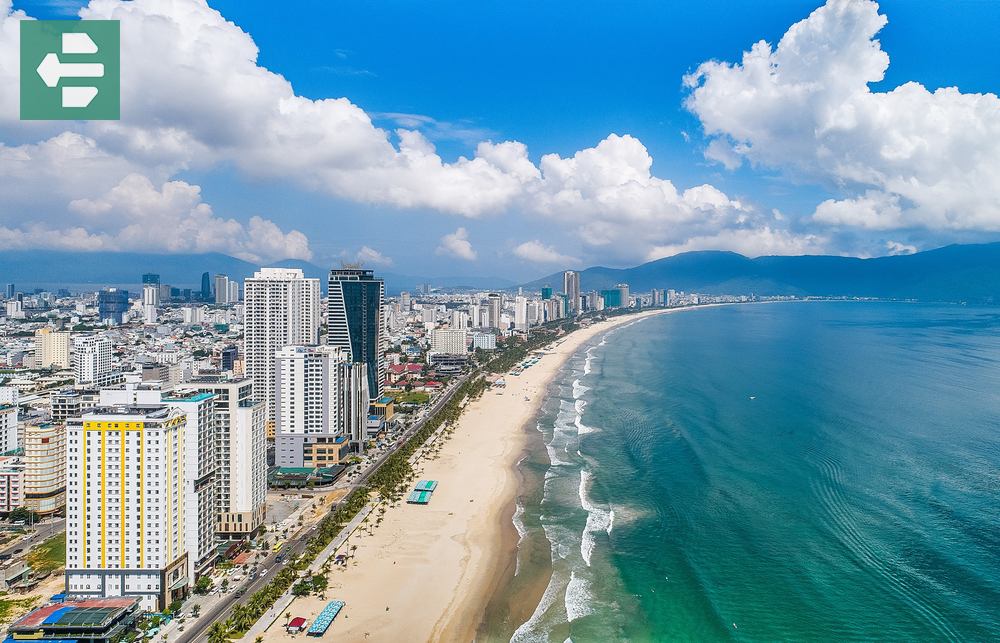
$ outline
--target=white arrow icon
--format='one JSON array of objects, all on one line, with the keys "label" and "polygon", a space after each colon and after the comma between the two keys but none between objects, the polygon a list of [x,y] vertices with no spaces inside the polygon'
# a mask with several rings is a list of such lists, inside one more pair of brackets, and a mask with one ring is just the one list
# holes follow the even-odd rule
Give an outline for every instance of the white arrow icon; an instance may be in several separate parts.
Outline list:
[{"label": "white arrow icon", "polygon": [[[104,76],[104,65],[100,63],[71,63],[61,62],[56,53],[48,53],[37,68],[37,72],[47,87],[53,88],[57,86],[61,78],[96,78]],[[63,54],[93,54],[99,50],[87,33],[63,33],[62,38]],[[82,86],[74,87],[64,86],[62,90],[62,107],[86,107],[98,93],[97,87]]]}]

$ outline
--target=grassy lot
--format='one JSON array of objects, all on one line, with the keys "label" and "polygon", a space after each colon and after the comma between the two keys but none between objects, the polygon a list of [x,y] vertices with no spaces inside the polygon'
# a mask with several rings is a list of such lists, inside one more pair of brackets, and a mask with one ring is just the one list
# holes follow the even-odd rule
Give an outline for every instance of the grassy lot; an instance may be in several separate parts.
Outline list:
[{"label": "grassy lot", "polygon": [[4,593],[0,591],[0,623],[7,623],[23,614],[29,610],[39,601],[39,597],[17,598],[10,598]]},{"label": "grassy lot", "polygon": [[430,394],[423,392],[402,392],[393,394],[396,401],[401,404],[411,403],[416,404],[426,404],[430,398]]},{"label": "grassy lot", "polygon": [[63,532],[48,539],[28,552],[26,558],[34,573],[40,574],[54,571],[65,566],[66,548],[66,534]]}]

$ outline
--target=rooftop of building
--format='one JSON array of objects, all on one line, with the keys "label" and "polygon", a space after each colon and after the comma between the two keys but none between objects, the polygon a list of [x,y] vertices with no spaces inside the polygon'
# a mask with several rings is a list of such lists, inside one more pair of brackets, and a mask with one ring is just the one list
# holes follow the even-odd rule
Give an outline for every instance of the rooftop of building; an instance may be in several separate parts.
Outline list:
[{"label": "rooftop of building", "polygon": [[161,398],[165,402],[201,402],[215,397],[214,393],[210,393],[192,389],[186,390],[175,390],[168,396]]},{"label": "rooftop of building", "polygon": [[124,612],[134,609],[139,600],[134,598],[106,598],[71,601],[47,605],[31,612],[10,626],[9,631],[13,633],[28,631],[33,633],[39,629],[63,629],[98,628],[109,625]]},{"label": "rooftop of building", "polygon": [[125,404],[121,405],[113,405],[97,406],[86,411],[83,415],[83,419],[99,416],[138,416],[147,419],[165,419],[170,416],[172,410],[171,407],[161,404],[150,405],[136,404]]}]

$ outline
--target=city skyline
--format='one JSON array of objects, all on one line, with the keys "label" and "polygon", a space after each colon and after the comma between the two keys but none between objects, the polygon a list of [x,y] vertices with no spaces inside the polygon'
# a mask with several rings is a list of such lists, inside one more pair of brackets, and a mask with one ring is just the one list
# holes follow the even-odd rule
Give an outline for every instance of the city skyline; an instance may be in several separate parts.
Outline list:
[{"label": "city skyline", "polygon": [[[964,35],[996,20],[997,6],[965,2],[957,12],[921,3],[838,2],[675,9],[624,6],[603,31],[592,32],[597,20],[569,21],[534,67],[520,55],[500,56],[495,37],[477,45],[456,34],[469,53],[469,61],[437,61],[422,90],[408,74],[435,49],[408,36],[400,45],[414,47],[413,62],[395,62],[373,47],[365,8],[327,8],[311,25],[293,24],[290,15],[276,20],[255,3],[217,3],[151,25],[151,15],[172,10],[154,2],[88,8],[82,3],[15,2],[5,22],[27,15],[67,18],[83,7],[87,18],[105,12],[123,21],[123,48],[138,67],[149,57],[129,33],[129,23],[168,43],[213,27],[226,34],[202,53],[244,79],[259,79],[265,88],[257,103],[244,101],[212,68],[205,72],[220,85],[204,102],[161,115],[176,128],[187,150],[162,147],[156,159],[137,153],[136,137],[164,138],[148,121],[130,116],[128,106],[148,80],[125,70],[122,121],[113,127],[77,125],[1,126],[3,146],[46,177],[64,160],[55,151],[77,154],[95,180],[86,186],[58,181],[40,202],[30,179],[7,195],[14,206],[32,201],[32,216],[15,206],[0,223],[4,240],[13,248],[67,247],[109,251],[156,247],[165,252],[215,250],[265,263],[292,257],[327,265],[354,259],[380,269],[420,268],[419,274],[495,274],[503,270],[521,281],[555,269],[599,265],[624,266],[691,248],[733,249],[748,255],[826,253],[865,256],[904,253],[945,244],[995,240],[998,226],[989,208],[993,190],[967,186],[998,159],[992,136],[969,136],[969,128],[995,132],[995,89],[986,68],[993,46]],[[795,59],[812,61],[798,72],[822,79],[844,68],[855,72],[795,107]],[[176,71],[184,56],[167,46],[149,78],[183,94],[197,80]],[[513,5],[509,15],[483,14],[497,24],[531,17],[541,28],[522,35],[540,46],[560,14]],[[303,166],[276,158],[299,136],[309,110],[310,137],[328,147]],[[242,104],[243,119],[217,131],[240,156],[217,145],[191,119],[222,125],[216,103]],[[518,79],[541,92],[537,99],[509,91],[498,101],[495,87],[471,72],[475,62],[492,68],[498,83]],[[327,23],[335,23],[333,47],[310,45],[308,58],[297,58],[299,45]],[[743,105],[719,100],[730,92],[768,90],[776,104]],[[289,135],[271,150],[256,146],[246,127]],[[909,113],[937,113],[951,129],[926,127],[899,117]],[[435,21],[414,17],[425,30],[445,28],[458,9],[445,4]],[[149,234],[151,222],[169,223],[179,234],[167,243]],[[942,47],[922,47],[912,34],[941,33]],[[277,100],[291,100],[296,109],[277,119],[269,114]],[[549,64],[568,70],[548,87],[542,80]],[[341,156],[348,143],[355,158],[370,158],[368,167]],[[602,11],[590,4],[580,14],[592,18]],[[373,189],[381,180],[395,184],[391,191]],[[809,149],[826,149],[828,157],[809,156]],[[196,161],[188,156],[194,148],[206,153]]]}]

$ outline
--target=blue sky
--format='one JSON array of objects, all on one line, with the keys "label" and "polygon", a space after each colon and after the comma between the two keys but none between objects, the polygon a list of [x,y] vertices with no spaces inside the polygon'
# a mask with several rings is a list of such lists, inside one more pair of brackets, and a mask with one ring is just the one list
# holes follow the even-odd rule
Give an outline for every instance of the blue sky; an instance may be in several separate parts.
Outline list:
[{"label": "blue sky", "polygon": [[[820,6],[818,2],[617,3],[303,2],[283,7],[242,0],[209,3],[248,34],[259,49],[257,64],[288,79],[296,94],[313,100],[344,97],[367,114],[398,146],[395,127],[416,128],[434,145],[444,164],[473,155],[478,141],[520,141],[534,165],[547,153],[566,159],[614,134],[634,136],[653,159],[650,175],[668,180],[680,191],[708,183],[729,199],[717,230],[685,216],[658,218],[656,204],[648,218],[584,213],[553,212],[553,205],[526,205],[519,197],[475,215],[443,211],[435,199],[360,197],[351,188],[329,190],[291,179],[285,172],[255,176],[237,158],[204,164],[186,161],[168,170],[146,171],[154,186],[166,179],[200,187],[200,200],[217,216],[246,222],[253,214],[305,234],[315,263],[331,264],[368,247],[384,269],[423,275],[473,274],[529,278],[570,265],[630,265],[680,250],[713,247],[763,253],[824,252],[867,255],[926,248],[954,241],[1000,240],[995,222],[955,223],[956,198],[938,202],[897,187],[909,177],[940,187],[943,181],[922,163],[887,170],[875,160],[845,178],[842,165],[779,152],[778,147],[795,148],[772,111],[718,114],[726,92],[719,72],[718,91],[703,77],[703,103],[696,109],[684,103],[693,94],[683,79],[705,61],[736,62],[759,39],[776,45],[788,29]],[[961,94],[996,92],[996,61],[1000,59],[1000,2],[879,2],[878,10],[889,22],[876,36],[890,61],[883,80],[869,84],[870,92],[887,92],[914,81],[929,90],[956,86]],[[13,2],[33,18],[65,17],[85,2]],[[715,138],[733,150],[748,141],[753,151],[738,151],[740,166],[729,167],[704,153]],[[631,242],[658,227],[677,229],[645,247]],[[119,207],[115,199],[86,195],[96,209]],[[830,144],[851,159],[852,139]],[[461,230],[458,253],[442,239]],[[23,143],[32,138],[14,128],[6,140]],[[516,250],[531,241],[550,254]],[[755,246],[751,232],[763,230],[769,240]],[[752,131],[742,131],[738,122],[763,121]],[[825,102],[847,100],[840,95],[820,97]],[[995,157],[995,145],[979,152]],[[987,193],[982,208],[996,203]],[[868,220],[852,213],[871,210]],[[882,178],[898,172],[900,181]]]}]

